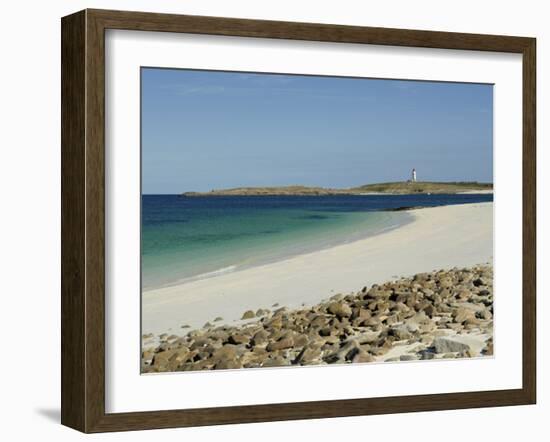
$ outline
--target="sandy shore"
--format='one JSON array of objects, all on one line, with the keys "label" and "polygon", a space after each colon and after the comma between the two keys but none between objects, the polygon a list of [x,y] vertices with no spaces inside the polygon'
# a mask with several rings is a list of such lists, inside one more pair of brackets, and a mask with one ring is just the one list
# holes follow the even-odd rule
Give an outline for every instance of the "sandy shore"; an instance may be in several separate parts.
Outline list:
[{"label": "sandy shore", "polygon": [[458,194],[492,194],[494,193],[493,189],[489,189],[491,190],[476,190],[470,191],[458,192]]},{"label": "sandy shore", "polygon": [[185,324],[197,329],[218,316],[224,319],[216,324],[232,324],[240,319],[244,311],[271,307],[274,303],[291,308],[315,304],[337,293],[351,293],[360,287],[418,273],[456,266],[465,266],[492,261],[493,239],[493,203],[479,203],[412,210],[414,221],[398,229],[351,243],[269,264],[211,278],[144,292],[142,302],[142,332],[157,334],[165,332],[181,333],[181,326]]},{"label": "sandy shore", "polygon": [[[363,192],[358,194],[361,195],[368,196],[373,195],[418,195],[415,193],[400,193],[380,192]],[[494,193],[492,189],[488,190],[474,190],[454,192],[454,194],[492,194]],[[438,194],[441,192],[436,192],[438,193],[432,193],[434,194]],[[426,193],[430,196],[431,193]]]}]

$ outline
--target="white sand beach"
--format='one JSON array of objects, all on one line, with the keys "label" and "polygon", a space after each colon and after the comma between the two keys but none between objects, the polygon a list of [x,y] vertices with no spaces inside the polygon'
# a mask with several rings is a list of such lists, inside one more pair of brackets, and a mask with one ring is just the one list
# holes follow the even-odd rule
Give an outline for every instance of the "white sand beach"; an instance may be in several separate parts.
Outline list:
[{"label": "white sand beach", "polygon": [[459,194],[494,194],[494,193],[493,189],[490,189],[486,190],[476,190],[470,191],[456,192]]},{"label": "white sand beach", "polygon": [[232,324],[240,319],[244,311],[271,308],[274,303],[291,308],[315,304],[335,294],[355,292],[365,286],[428,271],[492,262],[493,254],[493,203],[477,203],[410,210],[415,220],[397,229],[351,243],[290,258],[286,260],[217,276],[144,292],[142,299],[142,332],[156,334],[165,333],[181,333],[183,323],[197,329],[218,316],[224,319],[217,324],[227,323]]}]

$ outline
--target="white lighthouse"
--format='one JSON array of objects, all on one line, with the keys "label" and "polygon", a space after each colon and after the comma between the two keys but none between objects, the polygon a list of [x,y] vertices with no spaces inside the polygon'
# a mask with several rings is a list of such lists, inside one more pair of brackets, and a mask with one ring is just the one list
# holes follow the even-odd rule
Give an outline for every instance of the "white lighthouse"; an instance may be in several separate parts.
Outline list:
[{"label": "white lighthouse", "polygon": [[414,167],[412,170],[411,176],[411,180],[412,182],[416,182],[417,181],[417,177],[416,170]]}]

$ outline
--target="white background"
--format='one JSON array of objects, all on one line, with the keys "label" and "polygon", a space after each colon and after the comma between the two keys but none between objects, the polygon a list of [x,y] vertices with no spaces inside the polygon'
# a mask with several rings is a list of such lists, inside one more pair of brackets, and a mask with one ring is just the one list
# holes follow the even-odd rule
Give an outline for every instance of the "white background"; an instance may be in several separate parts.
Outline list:
[{"label": "white background", "polygon": [[[340,399],[520,388],[522,379],[521,360],[521,303],[522,217],[521,179],[522,103],[522,68],[520,55],[458,51],[272,40],[117,31],[108,31],[106,46],[106,237],[106,386],[106,412],[121,412]],[[467,359],[404,364],[374,364],[347,366],[201,372],[140,376],[138,368],[140,316],[139,294],[140,270],[140,156],[139,147],[140,123],[139,98],[140,66],[177,67],[298,73],[494,83],[495,217],[494,253],[496,305],[495,336],[495,358]]]},{"label": "white background", "polygon": [[0,380],[2,424],[0,434],[9,440],[36,438],[75,440],[85,437],[59,425],[59,391],[60,223],[60,40],[59,17],[86,7],[136,10],[393,27],[534,36],[538,38],[539,248],[539,329],[538,346],[539,355],[538,406],[409,414],[173,430],[92,436],[96,439],[145,440],[156,436],[168,441],[189,438],[237,440],[249,439],[278,440],[282,438],[328,440],[361,436],[375,439],[396,440],[404,436],[411,440],[478,440],[483,438],[512,439],[531,437],[540,441],[547,430],[542,417],[550,413],[549,385],[543,374],[548,368],[549,349],[546,343],[550,328],[541,315],[549,306],[543,295],[550,289],[548,276],[542,272],[548,265],[549,230],[540,228],[550,221],[549,203],[544,191],[550,183],[541,171],[549,167],[549,153],[542,148],[549,143],[550,130],[543,125],[550,117],[550,88],[542,79],[550,77],[550,36],[544,2],[464,1],[459,3],[394,1],[390,3],[297,1],[258,2],[233,0],[167,1],[67,1],[31,2],[23,0],[4,5],[1,28],[3,57],[0,82],[2,121],[0,181],[3,196],[0,223],[0,265],[2,269],[2,301],[0,324],[3,340]]}]

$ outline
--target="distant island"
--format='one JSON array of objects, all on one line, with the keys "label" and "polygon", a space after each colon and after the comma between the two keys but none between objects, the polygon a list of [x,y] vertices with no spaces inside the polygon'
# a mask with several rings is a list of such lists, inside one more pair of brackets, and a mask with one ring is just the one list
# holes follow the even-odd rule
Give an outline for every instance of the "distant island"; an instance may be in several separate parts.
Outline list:
[{"label": "distant island", "polygon": [[473,193],[478,192],[487,193],[493,191],[493,183],[465,182],[433,182],[407,181],[405,182],[392,182],[371,184],[350,188],[339,189],[335,188],[312,187],[295,185],[291,186],[256,187],[243,187],[227,189],[217,189],[206,192],[185,192],[180,195],[185,197],[204,196],[312,196],[345,195],[390,194],[442,194]]}]

